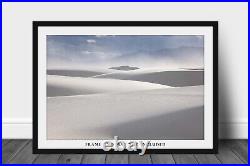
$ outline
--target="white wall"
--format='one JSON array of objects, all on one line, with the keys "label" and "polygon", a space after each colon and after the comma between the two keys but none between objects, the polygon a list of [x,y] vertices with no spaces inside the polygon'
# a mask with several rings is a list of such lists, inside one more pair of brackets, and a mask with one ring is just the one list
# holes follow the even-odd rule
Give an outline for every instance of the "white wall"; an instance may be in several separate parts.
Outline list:
[{"label": "white wall", "polygon": [[47,3],[3,3],[3,66],[3,120],[3,138],[32,138],[32,52],[32,20],[59,20],[63,21],[72,20],[92,20],[102,21],[109,20],[125,20],[130,21],[135,20],[156,21],[174,21],[178,20],[183,21],[192,21],[197,20],[201,21],[212,20],[219,20],[219,26],[219,92],[220,138],[247,138],[248,118],[248,3],[131,3]]}]

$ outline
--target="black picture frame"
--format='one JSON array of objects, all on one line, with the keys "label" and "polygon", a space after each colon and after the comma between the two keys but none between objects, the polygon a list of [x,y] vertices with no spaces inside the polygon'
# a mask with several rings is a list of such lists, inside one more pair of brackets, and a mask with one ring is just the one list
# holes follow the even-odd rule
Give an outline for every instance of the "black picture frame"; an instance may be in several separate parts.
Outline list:
[{"label": "black picture frame", "polygon": [[97,150],[91,149],[93,150],[81,149],[83,150],[75,149],[38,149],[38,109],[39,105],[38,96],[38,28],[44,26],[196,26],[200,27],[205,26],[209,26],[213,28],[213,148],[211,149],[149,149],[145,152],[153,154],[156,153],[160,153],[164,154],[169,153],[183,154],[186,153],[195,154],[214,153],[218,153],[218,22],[216,21],[33,21],[33,154],[70,154],[68,153],[76,154],[80,154],[84,153],[93,154],[107,153],[111,154],[114,153],[119,154],[134,153],[138,153],[138,151],[133,151],[133,152],[125,150],[123,151],[111,151]]}]

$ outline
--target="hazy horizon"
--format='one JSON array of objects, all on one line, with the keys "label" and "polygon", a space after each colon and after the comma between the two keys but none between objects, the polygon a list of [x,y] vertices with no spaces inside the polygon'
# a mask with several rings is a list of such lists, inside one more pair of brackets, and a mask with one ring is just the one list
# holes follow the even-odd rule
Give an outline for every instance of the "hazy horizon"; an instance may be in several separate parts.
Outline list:
[{"label": "hazy horizon", "polygon": [[203,36],[198,36],[194,35],[190,36],[176,35],[172,36],[164,35],[150,35],[145,36],[139,35],[104,35],[100,36],[96,35],[47,35],[47,69],[60,68],[88,68],[90,67],[107,68],[119,66],[130,66],[142,68],[180,68],[184,67],[195,68],[202,68],[204,56],[203,54],[204,48],[204,43]]}]

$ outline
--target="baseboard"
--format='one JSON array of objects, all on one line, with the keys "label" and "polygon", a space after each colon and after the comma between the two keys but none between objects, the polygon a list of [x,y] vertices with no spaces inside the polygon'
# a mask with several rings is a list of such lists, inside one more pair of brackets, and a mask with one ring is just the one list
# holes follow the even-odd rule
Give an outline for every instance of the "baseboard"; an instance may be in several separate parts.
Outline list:
[{"label": "baseboard", "polygon": [[[16,123],[13,119],[12,121],[3,121],[2,130],[2,138],[7,139],[31,139],[32,137],[32,123],[29,121],[21,120],[23,121],[16,121]],[[246,122],[234,122],[232,123],[219,123],[219,138],[224,139],[248,139],[248,123]]]},{"label": "baseboard", "polygon": [[32,137],[32,125],[31,123],[27,124],[23,123],[6,123],[8,124],[3,124],[2,127],[2,138],[5,139],[31,139]]},{"label": "baseboard", "polygon": [[219,123],[219,138],[222,139],[248,139],[248,122],[236,122],[232,123]]}]

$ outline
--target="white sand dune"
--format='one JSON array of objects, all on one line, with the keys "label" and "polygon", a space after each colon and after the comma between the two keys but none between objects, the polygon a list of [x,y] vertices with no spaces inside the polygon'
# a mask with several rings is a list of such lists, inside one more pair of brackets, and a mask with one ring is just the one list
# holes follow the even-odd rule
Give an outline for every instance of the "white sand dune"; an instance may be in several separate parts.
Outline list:
[{"label": "white sand dune", "polygon": [[140,71],[119,72],[107,74],[98,75],[93,77],[98,78],[108,78],[124,80],[131,80],[145,82],[153,83],[171,86],[174,87],[179,87],[190,86],[203,85],[204,83],[204,71],[200,70],[183,70],[173,71],[175,70],[167,71],[154,71],[156,72],[148,71],[143,71],[138,70]]},{"label": "white sand dune", "polygon": [[71,69],[73,70],[67,69],[68,70],[58,69],[53,69],[47,70],[47,74],[50,75],[66,76],[71,77],[79,77],[106,78],[112,79],[127,80],[131,80],[145,82],[153,83],[171,86],[174,87],[179,87],[190,86],[203,85],[204,83],[204,71],[199,69],[192,70],[188,69],[160,69],[154,68],[156,69],[141,69],[126,71],[110,69],[102,69],[82,70],[84,69],[79,70]]},{"label": "white sand dune", "polygon": [[125,80],[119,80],[104,78],[90,78],[76,77],[60,76],[52,75],[48,75],[47,78],[47,97],[62,96],[67,96],[88,94],[103,93],[124,92],[134,91],[145,90],[158,89],[171,88],[168,86],[144,82]]},{"label": "white sand dune", "polygon": [[[95,85],[89,87],[83,86],[88,89],[108,84],[99,89],[107,88],[109,92],[112,86],[114,93],[58,97],[47,98],[47,120],[48,130],[47,134],[48,139],[111,139],[116,135],[123,139],[203,139],[203,116],[204,112],[203,108],[204,104],[203,93],[204,87],[200,86],[173,88],[164,88],[164,86],[149,83],[145,84],[141,82],[125,81],[118,80],[110,85],[110,80],[103,80],[98,83],[95,78],[77,82],[79,86],[87,80],[91,85],[94,81]],[[49,83],[52,84],[58,83],[59,80],[54,77],[49,77]],[[75,80],[67,80],[66,81],[60,80],[67,84],[71,84],[71,81],[75,84]],[[124,90],[123,92],[117,91],[117,89]],[[129,89],[134,91],[125,91]],[[155,88],[153,90],[149,88]]]},{"label": "white sand dune", "polygon": [[83,70],[63,69],[65,70],[61,69],[48,69],[47,72],[48,75],[56,75],[63,76],[78,77],[89,77],[97,75],[105,74],[105,72],[97,71]]}]

